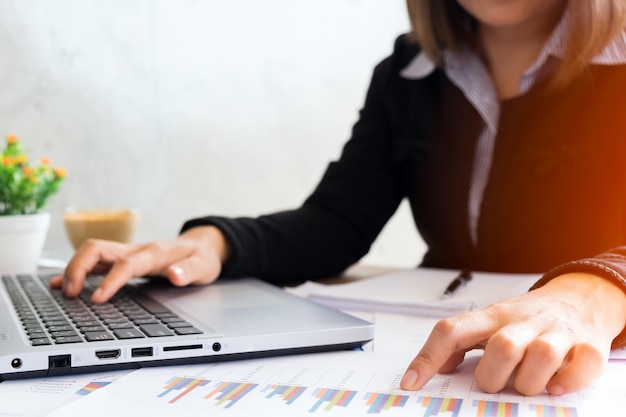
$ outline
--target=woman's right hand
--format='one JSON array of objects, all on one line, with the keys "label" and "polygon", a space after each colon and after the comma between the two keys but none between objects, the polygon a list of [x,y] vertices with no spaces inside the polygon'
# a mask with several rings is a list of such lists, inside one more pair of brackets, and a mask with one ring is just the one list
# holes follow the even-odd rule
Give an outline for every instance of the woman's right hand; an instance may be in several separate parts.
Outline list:
[{"label": "woman's right hand", "polygon": [[167,241],[159,241],[146,244],[127,244],[103,240],[88,240],[76,252],[68,264],[63,274],[51,279],[51,287],[62,288],[64,295],[71,298],[78,296],[88,275],[101,274],[105,276],[98,288],[94,291],[91,301],[95,303],[102,303],[107,301],[125,284],[133,277],[148,276],[165,276],[173,285],[182,286],[193,284],[207,284],[216,280],[222,270],[222,265],[229,255],[228,245],[221,231],[213,226],[201,226],[187,230],[175,239]]}]

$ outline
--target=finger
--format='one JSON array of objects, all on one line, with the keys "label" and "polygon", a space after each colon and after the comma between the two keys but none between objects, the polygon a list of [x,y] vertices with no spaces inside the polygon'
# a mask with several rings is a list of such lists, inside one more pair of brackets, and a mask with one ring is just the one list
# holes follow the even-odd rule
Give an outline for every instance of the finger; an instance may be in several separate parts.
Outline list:
[{"label": "finger", "polygon": [[85,279],[94,269],[102,266],[101,262],[111,263],[129,251],[133,250],[133,246],[110,241],[96,240],[89,240],[79,248],[66,267],[62,284],[63,291],[65,295],[71,298],[78,296],[82,290]]},{"label": "finger", "polygon": [[568,356],[566,365],[551,378],[546,388],[549,394],[554,395],[561,395],[581,390],[591,384],[603,371],[608,359],[608,347],[606,352],[594,344],[586,343],[581,343],[571,349]]},{"label": "finger", "polygon": [[109,271],[111,267],[111,263],[109,262],[101,262],[103,261],[99,262],[94,266],[93,266],[89,272],[89,275],[100,275],[104,274]]},{"label": "finger", "polygon": [[504,388],[518,365],[524,357],[526,348],[537,335],[537,331],[533,327],[525,323],[518,325],[509,325],[499,330],[488,339],[483,356],[477,365],[474,373],[477,386],[486,392],[491,393],[497,392]]},{"label": "finger", "polygon": [[153,250],[143,247],[132,253],[127,255],[117,260],[113,265],[92,295],[91,302],[96,304],[106,302],[123,286],[133,277],[155,274],[153,273],[160,268],[154,264],[155,255]]},{"label": "finger", "polygon": [[459,365],[464,361],[466,352],[465,350],[458,350],[453,353],[444,364],[440,367],[439,372],[445,374],[453,372],[457,367]]},{"label": "finger", "polygon": [[561,367],[572,345],[571,337],[562,333],[551,332],[539,336],[529,344],[523,359],[516,373],[514,380],[515,389],[522,394],[528,396],[534,396],[544,391],[548,382]]},{"label": "finger", "polygon": [[214,263],[196,256],[192,256],[183,259],[168,267],[166,271],[166,276],[173,285],[180,286],[184,286],[194,284],[208,284],[216,280],[219,274],[220,270],[219,264]]},{"label": "finger", "polygon": [[412,390],[419,390],[442,368],[449,372],[451,365],[460,360],[458,351],[465,351],[479,344],[490,336],[498,325],[484,309],[476,312],[466,313],[442,320],[437,323],[426,342],[418,354],[409,365],[400,383],[401,389]]},{"label": "finger", "polygon": [[61,275],[58,275],[50,279],[50,286],[53,288],[58,289],[62,287],[64,277],[61,273]]},{"label": "finger", "polygon": [[98,287],[93,293],[91,299],[91,303],[98,304],[106,302],[123,286],[133,277],[140,274],[133,273],[134,265],[132,261],[128,258],[124,258],[113,265],[105,277],[101,282]]},{"label": "finger", "polygon": [[181,280],[189,279],[185,273],[181,275],[174,269],[173,274],[168,268],[176,262],[189,256],[194,253],[195,246],[178,241],[179,242],[155,242],[138,247],[134,252],[127,254],[116,261],[104,278],[92,296],[91,302],[96,303],[102,303],[107,301],[124,285],[133,277],[149,275],[161,275],[176,280]]}]

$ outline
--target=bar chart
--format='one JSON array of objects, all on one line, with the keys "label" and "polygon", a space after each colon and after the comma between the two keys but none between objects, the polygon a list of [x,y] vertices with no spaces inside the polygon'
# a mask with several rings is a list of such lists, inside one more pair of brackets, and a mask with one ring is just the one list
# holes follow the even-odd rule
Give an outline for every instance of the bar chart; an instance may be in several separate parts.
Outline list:
[{"label": "bar chart", "polygon": [[308,388],[300,386],[279,385],[273,384],[275,385],[268,385],[262,392],[268,392],[266,398],[271,398],[276,396],[282,399],[288,405],[293,404],[304,392]]},{"label": "bar chart", "polygon": [[463,401],[462,399],[454,398],[421,397],[419,397],[418,401],[425,410],[424,417],[433,417],[438,416],[441,414],[447,414],[453,417],[457,417],[459,415]]},{"label": "bar chart", "polygon": [[164,390],[157,397],[164,397],[173,392],[179,391],[174,397],[169,400],[169,403],[173,404],[198,387],[206,385],[209,381],[204,379],[193,378],[177,377],[172,377],[165,385]]},{"label": "bar chart", "polygon": [[110,381],[90,381],[90,382],[76,392],[76,394],[82,396],[87,395],[93,392],[110,384],[112,382]]},{"label": "bar chart", "polygon": [[531,403],[518,396],[514,402],[505,395],[493,395],[491,399],[484,399],[490,395],[475,390],[472,379],[452,381],[449,377],[438,376],[426,387],[418,393],[397,390],[398,374],[386,372],[360,372],[329,369],[294,367],[264,367],[239,365],[229,370],[227,364],[202,371],[202,375],[173,375],[164,380],[154,397],[166,400],[167,404],[204,410],[216,407],[238,410],[243,415],[261,406],[264,411],[276,410],[276,414],[295,415],[363,415],[437,417],[458,417],[468,415],[479,417],[579,417],[575,406],[559,406]]},{"label": "bar chart", "polygon": [[405,406],[410,396],[406,395],[390,394],[384,393],[375,392],[366,394],[365,398],[368,408],[367,414],[379,414],[383,411],[393,408],[401,408]]}]

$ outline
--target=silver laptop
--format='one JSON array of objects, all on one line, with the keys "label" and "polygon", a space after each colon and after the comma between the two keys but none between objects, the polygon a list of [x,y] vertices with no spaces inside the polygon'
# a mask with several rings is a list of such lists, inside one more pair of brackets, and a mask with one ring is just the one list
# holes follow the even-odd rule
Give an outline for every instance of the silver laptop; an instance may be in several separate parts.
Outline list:
[{"label": "silver laptop", "polygon": [[357,348],[374,338],[373,324],[302,298],[291,295],[279,288],[252,278],[219,281],[208,286],[176,287],[156,280],[134,279],[106,305],[91,305],[88,301],[100,278],[89,278],[82,295],[75,299],[67,299],[57,290],[50,290],[48,282],[53,275],[4,275],[0,277],[0,380],[30,377],[52,376],[159,365],[203,362],[298,353]]}]

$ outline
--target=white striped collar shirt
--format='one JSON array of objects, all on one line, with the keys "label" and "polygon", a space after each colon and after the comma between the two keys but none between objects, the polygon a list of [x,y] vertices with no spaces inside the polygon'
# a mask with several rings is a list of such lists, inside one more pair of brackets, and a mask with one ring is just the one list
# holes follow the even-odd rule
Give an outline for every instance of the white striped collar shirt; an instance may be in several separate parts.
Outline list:
[{"label": "white striped collar shirt", "polygon": [[[479,136],[475,150],[472,175],[468,200],[468,227],[474,246],[479,242],[477,232],[481,205],[491,166],[500,113],[500,102],[490,74],[481,58],[468,48],[457,52],[446,50],[443,54],[444,71],[451,82],[457,86],[480,115],[485,126]],[[557,59],[562,58],[565,52],[568,32],[568,18],[564,15],[536,60],[523,74],[520,81],[520,94],[526,93],[540,80],[546,77],[553,69]],[[609,44],[592,60],[592,64],[605,65],[626,64],[626,33],[623,32]],[[401,72],[402,77],[413,80],[423,79],[436,70],[436,65],[422,51]]]}]

